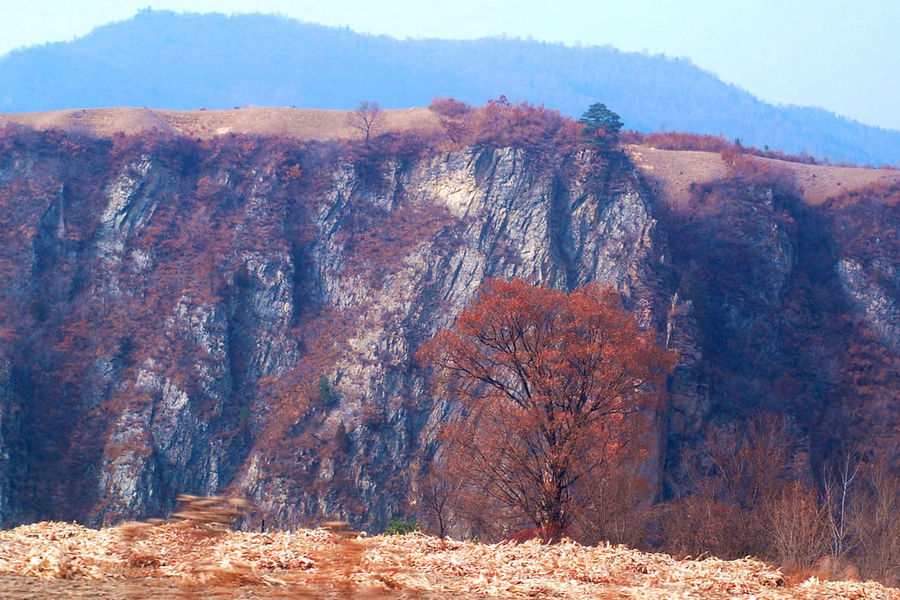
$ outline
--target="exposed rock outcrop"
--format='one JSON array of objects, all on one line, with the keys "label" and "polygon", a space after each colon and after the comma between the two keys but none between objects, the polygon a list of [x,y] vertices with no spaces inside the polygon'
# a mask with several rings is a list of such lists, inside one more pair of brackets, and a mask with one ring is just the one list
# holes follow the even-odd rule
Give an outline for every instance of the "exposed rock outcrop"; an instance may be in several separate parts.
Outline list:
[{"label": "exposed rock outcrop", "polygon": [[[519,277],[569,290],[593,281],[615,286],[642,323],[680,355],[668,403],[658,416],[650,479],[657,491],[673,491],[662,484],[684,445],[702,439],[704,422],[758,409],[794,411],[779,400],[786,378],[814,377],[790,362],[790,345],[805,335],[798,312],[818,309],[801,297],[809,281],[830,290],[826,275],[809,275],[798,234],[806,225],[788,193],[763,187],[736,191],[727,185],[701,190],[709,202],[697,213],[676,215],[650,193],[624,155],[584,151],[561,157],[506,147],[388,156],[359,155],[336,146],[235,137],[202,142],[147,137],[105,141],[10,133],[0,154],[0,219],[9,233],[0,260],[11,284],[2,294],[7,359],[0,367],[0,516],[6,525],[39,517],[101,522],[166,514],[178,493],[247,495],[257,508],[247,525],[296,526],[323,516],[350,518],[356,525],[378,530],[403,504],[416,457],[431,449],[434,425],[449,407],[429,395],[422,371],[412,358],[419,345],[453,320],[487,277]],[[896,306],[866,281],[852,255],[835,264],[858,310],[897,352]],[[27,470],[20,487],[10,481]]]}]

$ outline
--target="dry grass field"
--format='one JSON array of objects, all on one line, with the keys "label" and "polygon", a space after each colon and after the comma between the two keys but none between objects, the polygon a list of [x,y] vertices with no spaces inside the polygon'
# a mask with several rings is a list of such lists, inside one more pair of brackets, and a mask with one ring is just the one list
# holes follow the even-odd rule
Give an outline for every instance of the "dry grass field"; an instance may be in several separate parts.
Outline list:
[{"label": "dry grass field", "polygon": [[[719,154],[712,152],[680,150],[663,150],[641,145],[628,145],[626,150],[638,168],[659,184],[665,196],[676,205],[681,205],[688,199],[691,183],[705,183],[726,175],[726,168]],[[804,164],[750,156],[750,160],[763,162],[775,168],[782,169],[792,174],[795,182],[803,193],[805,200],[811,204],[821,204],[831,197],[878,183],[891,183],[900,182],[900,170],[862,168]]]},{"label": "dry grass field", "polygon": [[900,600],[900,592],[871,582],[786,581],[779,570],[751,558],[727,562],[713,558],[677,560],[668,555],[639,552],[620,546],[585,547],[570,541],[547,545],[539,542],[488,544],[435,538],[420,534],[368,537],[331,528],[288,532],[254,533],[210,530],[195,522],[180,521],[155,524],[130,524],[98,531],[67,523],[40,523],[0,532],[0,597],[7,599],[44,598],[416,598],[427,600],[458,598],[555,599],[639,598],[644,599],[843,599]]},{"label": "dry grass field", "polygon": [[[65,131],[79,131],[107,138],[118,132],[133,134],[153,130],[180,134],[188,137],[205,139],[230,133],[285,137],[302,140],[351,139],[362,138],[363,133],[349,124],[348,119],[353,111],[247,107],[233,110],[197,110],[187,111],[153,110],[145,108],[117,108],[66,110],[34,113],[0,114],[0,127],[6,122],[23,125],[40,130],[57,129]],[[401,110],[385,110],[380,112],[373,134],[416,128],[435,132],[440,126],[437,118],[428,108],[412,108]]]}]

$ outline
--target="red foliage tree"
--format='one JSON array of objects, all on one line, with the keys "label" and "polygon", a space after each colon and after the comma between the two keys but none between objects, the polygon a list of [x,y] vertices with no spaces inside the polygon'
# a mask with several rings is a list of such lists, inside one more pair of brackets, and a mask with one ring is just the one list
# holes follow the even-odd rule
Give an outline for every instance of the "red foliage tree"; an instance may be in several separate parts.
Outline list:
[{"label": "red foliage tree", "polygon": [[567,530],[587,499],[578,489],[601,476],[610,462],[623,453],[627,439],[648,434],[629,416],[654,406],[666,376],[674,364],[674,357],[657,346],[651,334],[638,329],[633,316],[620,306],[617,292],[591,285],[569,293],[514,280],[489,279],[476,302],[460,314],[453,329],[444,329],[420,351],[420,358],[436,367],[435,390],[461,403],[459,416],[444,426],[442,437],[448,456],[448,468],[462,477],[465,489],[481,507],[487,499],[520,525],[530,520],[545,537],[557,537]]}]

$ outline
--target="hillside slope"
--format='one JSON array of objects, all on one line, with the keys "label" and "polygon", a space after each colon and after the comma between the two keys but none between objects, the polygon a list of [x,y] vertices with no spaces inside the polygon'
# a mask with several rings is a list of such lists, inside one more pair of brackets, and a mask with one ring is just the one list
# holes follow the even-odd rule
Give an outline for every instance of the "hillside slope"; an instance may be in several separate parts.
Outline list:
[{"label": "hillside slope", "polygon": [[101,27],[81,39],[19,50],[0,58],[0,112],[23,112],[120,106],[189,110],[222,109],[244,106],[312,106],[328,109],[351,109],[362,100],[376,100],[389,109],[428,105],[434,96],[451,96],[477,105],[504,93],[512,99],[542,103],[575,117],[589,105],[600,100],[621,114],[627,127],[642,130],[679,130],[741,138],[746,144],[857,162],[880,164],[900,163],[900,132],[865,126],[816,108],[769,105],[683,60],[621,52],[609,47],[574,47],[520,40],[486,39],[471,41],[431,40],[399,40],[260,15],[186,15],[146,10],[130,20]]}]

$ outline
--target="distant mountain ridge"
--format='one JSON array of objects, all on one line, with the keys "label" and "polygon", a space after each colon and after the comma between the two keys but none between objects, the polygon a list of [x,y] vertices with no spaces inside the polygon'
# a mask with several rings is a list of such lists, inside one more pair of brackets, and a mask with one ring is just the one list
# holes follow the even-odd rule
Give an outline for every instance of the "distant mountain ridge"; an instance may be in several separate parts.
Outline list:
[{"label": "distant mountain ridge", "polygon": [[80,39],[17,50],[0,58],[0,112],[25,112],[113,106],[146,106],[163,109],[231,108],[248,105],[348,109],[364,99],[379,101],[386,108],[426,107],[434,96],[450,96],[478,104],[505,93],[511,100],[539,103],[577,117],[591,102],[602,101],[619,113],[627,127],[644,131],[681,130],[740,138],[746,144],[867,164],[900,164],[900,132],[861,124],[818,108],[770,105],[682,59],[622,52],[609,47],[574,47],[519,39],[439,40],[400,40],[265,15],[176,14],[172,12],[145,10],[129,20],[104,26]]}]

